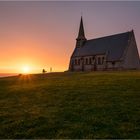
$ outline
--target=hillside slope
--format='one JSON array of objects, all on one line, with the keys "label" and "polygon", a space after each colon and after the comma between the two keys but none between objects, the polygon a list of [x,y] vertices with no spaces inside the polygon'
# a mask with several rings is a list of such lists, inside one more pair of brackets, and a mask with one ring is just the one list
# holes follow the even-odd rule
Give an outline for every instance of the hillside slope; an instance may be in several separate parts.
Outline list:
[{"label": "hillside slope", "polygon": [[127,72],[101,72],[79,73],[53,73],[42,75],[25,75],[21,76],[4,78],[0,78],[0,138],[139,138],[140,140],[140,71],[129,71]]}]

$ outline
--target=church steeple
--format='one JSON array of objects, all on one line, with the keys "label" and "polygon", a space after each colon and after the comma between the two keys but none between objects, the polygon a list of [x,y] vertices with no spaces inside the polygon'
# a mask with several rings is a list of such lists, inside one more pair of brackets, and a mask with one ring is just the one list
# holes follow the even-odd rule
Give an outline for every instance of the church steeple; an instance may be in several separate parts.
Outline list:
[{"label": "church steeple", "polygon": [[85,39],[85,35],[84,31],[83,22],[82,15],[81,18],[79,30],[78,38],[84,39],[83,38]]},{"label": "church steeple", "polygon": [[86,40],[84,31],[83,20],[81,15],[81,18],[79,30],[78,36],[76,40],[77,40],[76,47],[82,47]]}]

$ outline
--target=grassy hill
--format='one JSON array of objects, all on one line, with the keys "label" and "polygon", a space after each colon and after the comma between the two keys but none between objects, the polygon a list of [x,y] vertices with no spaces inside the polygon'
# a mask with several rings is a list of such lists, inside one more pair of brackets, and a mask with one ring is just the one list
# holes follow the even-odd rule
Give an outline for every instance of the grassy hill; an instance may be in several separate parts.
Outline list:
[{"label": "grassy hill", "polygon": [[123,72],[101,72],[79,73],[53,73],[42,75],[25,75],[21,76],[4,78],[0,78],[0,138],[139,138],[140,140],[140,71],[125,71]]}]

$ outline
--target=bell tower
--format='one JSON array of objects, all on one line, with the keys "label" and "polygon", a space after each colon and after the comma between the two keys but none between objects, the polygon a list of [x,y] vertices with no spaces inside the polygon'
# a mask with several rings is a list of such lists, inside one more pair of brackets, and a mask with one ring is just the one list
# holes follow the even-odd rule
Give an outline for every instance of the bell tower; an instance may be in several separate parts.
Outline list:
[{"label": "bell tower", "polygon": [[85,37],[84,29],[82,15],[81,18],[79,30],[78,36],[76,40],[77,40],[76,43],[76,47],[82,47],[86,41],[87,39]]}]

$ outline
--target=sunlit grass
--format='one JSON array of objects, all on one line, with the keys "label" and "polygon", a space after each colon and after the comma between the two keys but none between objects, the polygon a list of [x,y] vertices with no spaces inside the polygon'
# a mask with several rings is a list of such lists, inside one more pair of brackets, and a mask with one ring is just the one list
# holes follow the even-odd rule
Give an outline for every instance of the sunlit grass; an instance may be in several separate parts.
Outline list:
[{"label": "sunlit grass", "polygon": [[69,138],[77,138],[75,139],[86,138],[140,138],[140,94],[139,90],[140,86],[140,71],[131,71],[125,72],[107,72],[73,73],[55,73],[35,75],[20,75],[16,77],[2,78],[0,80],[0,138]]}]

